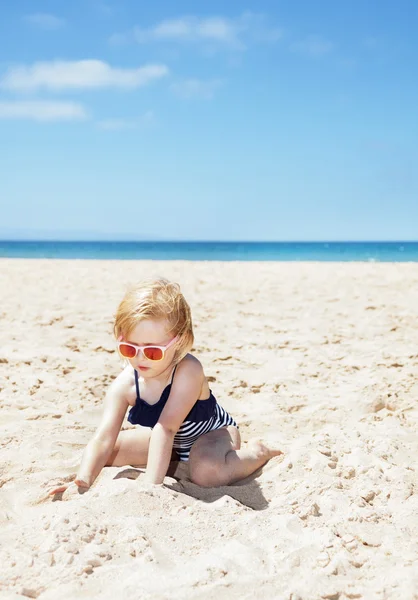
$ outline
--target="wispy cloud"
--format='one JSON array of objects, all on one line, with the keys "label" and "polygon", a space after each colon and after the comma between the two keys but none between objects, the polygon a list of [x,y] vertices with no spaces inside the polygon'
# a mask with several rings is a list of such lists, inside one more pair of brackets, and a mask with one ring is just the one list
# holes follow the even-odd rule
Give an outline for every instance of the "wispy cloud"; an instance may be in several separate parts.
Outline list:
[{"label": "wispy cloud", "polygon": [[140,129],[146,127],[153,125],[155,122],[155,117],[154,112],[150,110],[145,113],[141,116],[137,118],[133,119],[115,118],[102,120],[97,123],[98,128],[103,130],[110,131],[119,131]]},{"label": "wispy cloud", "polygon": [[148,30],[137,28],[135,30],[137,41],[142,42],[165,40],[182,41],[193,42],[201,40],[207,40],[225,43],[229,45],[240,45],[239,35],[242,31],[243,27],[239,20],[235,21],[220,17],[213,17],[201,19],[194,17],[185,17],[176,19],[163,21]]},{"label": "wispy cloud", "polygon": [[121,43],[135,39],[138,43],[163,42],[203,43],[231,48],[237,50],[244,50],[250,42],[261,43],[276,42],[282,35],[282,30],[269,24],[265,16],[257,13],[246,12],[235,18],[229,18],[221,16],[202,17],[192,16],[184,16],[173,19],[164,20],[148,28],[135,27],[133,31],[123,34],[117,33],[110,37],[111,43]]},{"label": "wispy cloud", "polygon": [[115,68],[99,60],[81,60],[72,62],[68,61],[39,62],[29,66],[21,66],[11,67],[0,80],[0,86],[5,89],[23,92],[27,92],[39,89],[48,89],[54,91],[73,89],[112,88],[123,88],[128,89],[137,88],[148,84],[168,74],[168,69],[165,65],[157,64],[146,65],[135,69],[127,69]]},{"label": "wispy cloud", "polygon": [[213,98],[215,91],[224,83],[219,79],[209,80],[189,79],[184,80],[173,83],[170,87],[173,93],[182,98],[188,99],[198,97],[198,98],[209,99]]},{"label": "wispy cloud", "polygon": [[79,120],[86,119],[88,115],[82,105],[74,102],[68,102],[60,101],[56,102],[46,101],[11,101],[9,102],[0,102],[0,119],[23,119],[39,121],[46,121]]},{"label": "wispy cloud", "polygon": [[25,21],[32,25],[40,28],[46,30],[56,30],[61,28],[65,24],[65,20],[54,15],[46,13],[36,13],[34,14],[26,15],[24,18]]},{"label": "wispy cloud", "polygon": [[326,40],[319,36],[311,35],[302,40],[296,41],[290,45],[290,50],[297,53],[303,54],[303,55],[316,58],[316,57],[320,57],[331,52],[334,48],[334,44],[330,41]]}]

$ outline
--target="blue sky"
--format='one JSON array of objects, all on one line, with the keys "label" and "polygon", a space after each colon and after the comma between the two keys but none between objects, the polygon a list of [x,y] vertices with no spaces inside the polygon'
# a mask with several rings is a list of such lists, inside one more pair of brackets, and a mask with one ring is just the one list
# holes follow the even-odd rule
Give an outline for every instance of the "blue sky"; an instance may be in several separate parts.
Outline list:
[{"label": "blue sky", "polygon": [[418,3],[414,0],[353,0],[344,3],[333,0],[260,0],[256,2],[105,0],[22,0],[0,4],[0,195],[2,210],[0,237],[7,239],[326,240],[418,240],[418,40],[416,34]]}]

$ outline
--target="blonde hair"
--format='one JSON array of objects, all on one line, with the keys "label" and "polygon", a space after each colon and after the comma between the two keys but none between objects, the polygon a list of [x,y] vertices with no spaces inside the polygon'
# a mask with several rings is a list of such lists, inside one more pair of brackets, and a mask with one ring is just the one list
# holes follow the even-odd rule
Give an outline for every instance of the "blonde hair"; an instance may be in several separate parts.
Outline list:
[{"label": "blonde hair", "polygon": [[139,322],[145,319],[166,320],[173,337],[177,337],[175,358],[173,362],[178,363],[191,350],[194,340],[191,313],[189,306],[180,290],[179,285],[164,278],[145,280],[135,285],[129,289],[120,303],[115,316],[114,331],[117,340],[120,336],[127,337]]}]

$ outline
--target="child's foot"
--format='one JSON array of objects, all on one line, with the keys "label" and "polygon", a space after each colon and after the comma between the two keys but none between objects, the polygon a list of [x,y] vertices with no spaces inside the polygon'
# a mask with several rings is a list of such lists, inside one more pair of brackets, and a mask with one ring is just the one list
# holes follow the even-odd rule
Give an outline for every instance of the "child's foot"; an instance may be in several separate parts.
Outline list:
[{"label": "child's foot", "polygon": [[259,459],[263,458],[267,461],[276,456],[283,454],[283,451],[278,449],[274,447],[274,444],[268,444],[259,439],[255,439],[248,442],[248,449],[254,452],[255,457]]}]

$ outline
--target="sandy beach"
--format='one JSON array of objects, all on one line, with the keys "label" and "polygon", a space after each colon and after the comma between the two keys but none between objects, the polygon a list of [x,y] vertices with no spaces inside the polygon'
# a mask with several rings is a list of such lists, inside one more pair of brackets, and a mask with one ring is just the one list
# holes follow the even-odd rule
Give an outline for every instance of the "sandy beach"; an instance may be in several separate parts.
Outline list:
[{"label": "sandy beach", "polygon": [[[261,599],[306,600],[410,600],[418,598],[417,394],[418,390],[418,263],[247,263],[37,260],[1,259],[0,263],[1,315],[0,385],[1,445],[0,480],[0,598],[10,600],[27,597],[44,600],[94,598],[210,600]],[[178,281],[192,309],[195,333],[194,354],[201,360],[215,396],[239,423],[243,441],[256,437],[278,441],[285,455],[272,460],[254,476],[236,485],[207,490],[190,483],[186,464],[179,465],[162,487],[141,490],[136,480],[144,471],[130,467],[105,469],[85,495],[70,490],[52,499],[45,491],[53,484],[68,481],[75,475],[83,449],[99,422],[105,389],[122,367],[112,336],[113,315],[128,283],[156,274]]]}]

